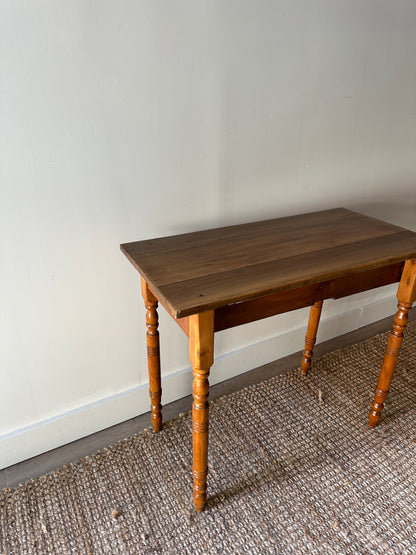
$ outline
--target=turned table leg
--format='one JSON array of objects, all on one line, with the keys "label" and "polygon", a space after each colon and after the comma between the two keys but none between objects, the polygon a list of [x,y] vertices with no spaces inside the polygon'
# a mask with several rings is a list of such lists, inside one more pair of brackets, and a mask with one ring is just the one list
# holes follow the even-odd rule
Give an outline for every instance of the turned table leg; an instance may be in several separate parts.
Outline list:
[{"label": "turned table leg", "polygon": [[149,391],[151,402],[151,415],[153,427],[155,432],[160,431],[162,423],[161,402],[161,395],[162,391],[161,386],[160,354],[159,349],[158,314],[157,312],[158,302],[156,298],[150,290],[145,280],[142,277],[142,292],[146,308],[147,344],[148,371],[149,373]]},{"label": "turned table leg", "polygon": [[311,359],[313,354],[313,350],[316,340],[317,331],[320,319],[323,302],[322,300],[315,302],[312,306],[310,310],[308,325],[306,334],[305,339],[305,349],[303,352],[303,357],[301,363],[302,374],[306,376],[308,372],[311,365]]},{"label": "turned table leg", "polygon": [[208,458],[208,444],[209,410],[208,402],[209,386],[209,372],[213,362],[214,328],[214,310],[189,316],[189,337],[190,359],[193,369],[193,396],[194,400],[192,409],[193,439],[193,500],[197,511],[202,511],[206,501]]},{"label": "turned table leg", "polygon": [[416,260],[408,260],[405,264],[397,293],[398,303],[398,310],[394,318],[393,329],[390,334],[384,358],[371,409],[369,415],[369,427],[375,427],[379,420],[383,409],[383,405],[388,393],[391,380],[394,372],[408,319],[408,313],[416,297]]}]

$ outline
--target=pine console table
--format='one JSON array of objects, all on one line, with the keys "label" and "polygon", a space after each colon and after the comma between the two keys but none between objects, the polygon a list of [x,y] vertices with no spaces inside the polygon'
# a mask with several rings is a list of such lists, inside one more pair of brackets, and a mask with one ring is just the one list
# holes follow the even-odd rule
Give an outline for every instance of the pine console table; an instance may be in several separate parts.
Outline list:
[{"label": "pine console table", "polygon": [[399,281],[398,310],[395,316],[369,417],[369,426],[374,427],[379,419],[395,367],[410,309],[416,298],[416,233],[406,229],[342,208],[329,210],[123,244],[120,248],[141,275],[143,296],[147,312],[147,347],[152,421],[155,432],[161,429],[161,385],[157,307],[159,301],[188,336],[190,357],[193,370],[193,497],[196,509],[201,512],[206,500],[209,415],[208,411],[209,373],[213,360],[214,332],[311,305],[301,366],[304,375],[310,367],[323,300],[342,297]]}]

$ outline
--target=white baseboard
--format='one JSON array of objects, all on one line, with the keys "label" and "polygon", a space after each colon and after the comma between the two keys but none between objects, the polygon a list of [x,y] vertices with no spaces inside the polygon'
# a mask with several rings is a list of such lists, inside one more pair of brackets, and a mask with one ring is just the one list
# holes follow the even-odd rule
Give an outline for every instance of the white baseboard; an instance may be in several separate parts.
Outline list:
[{"label": "white baseboard", "polygon": [[[0,436],[0,469],[32,457],[132,418],[149,410],[148,383],[144,384],[86,405]],[[217,358],[211,371],[210,383],[215,384],[262,365],[302,349],[306,325],[305,321],[305,325],[265,340],[228,353]],[[395,297],[391,295],[385,298],[325,319],[324,314],[319,328],[318,342],[324,341],[348,332],[392,314],[396,303]],[[162,385],[163,393],[162,403],[166,404],[190,394],[192,389],[192,373],[191,366],[164,377]]]}]

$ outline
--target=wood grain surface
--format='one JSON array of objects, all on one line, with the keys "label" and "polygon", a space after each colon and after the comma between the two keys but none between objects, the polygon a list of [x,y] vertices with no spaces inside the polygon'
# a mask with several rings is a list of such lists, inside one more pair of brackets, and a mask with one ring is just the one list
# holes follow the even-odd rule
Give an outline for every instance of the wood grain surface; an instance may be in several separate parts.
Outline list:
[{"label": "wood grain surface", "polygon": [[271,294],[395,264],[416,257],[416,233],[388,223],[342,208],[334,209],[167,237],[129,243],[121,245],[121,249],[146,281],[151,289],[174,318],[180,318],[237,302],[245,301]]}]

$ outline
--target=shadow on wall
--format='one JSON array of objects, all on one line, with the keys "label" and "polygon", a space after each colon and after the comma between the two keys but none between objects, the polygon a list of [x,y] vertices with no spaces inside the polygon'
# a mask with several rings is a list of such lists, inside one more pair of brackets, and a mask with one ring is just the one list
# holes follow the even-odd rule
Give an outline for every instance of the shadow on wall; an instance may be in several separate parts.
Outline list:
[{"label": "shadow on wall", "polygon": [[390,223],[416,231],[416,183],[415,186],[396,188],[390,195],[383,192],[380,198],[373,200],[354,198],[354,196],[346,197],[329,196],[325,199],[312,197],[307,207],[304,203],[292,204],[283,206],[269,205],[252,207],[251,211],[241,214],[239,221],[236,217],[229,217],[219,225],[231,225],[272,218],[289,216],[303,213],[335,208],[341,206]]},{"label": "shadow on wall", "polygon": [[416,199],[415,186],[412,191],[406,190],[401,192],[396,190],[394,195],[391,198],[383,197],[383,200],[378,200],[371,202],[367,202],[349,203],[347,207],[370,216],[381,219],[396,225],[405,227],[416,232]]},{"label": "shadow on wall", "polygon": [[[341,206],[364,214],[376,218],[416,231],[416,184],[407,186],[395,187],[384,182],[380,187],[380,195],[373,200],[369,200],[369,196],[361,199],[353,194],[347,195],[343,192],[338,195],[329,195],[322,199],[318,194],[314,199],[311,195],[307,205],[300,202],[277,206],[273,204],[261,205],[251,208],[249,212],[241,214],[239,222],[235,217],[226,218],[228,219],[220,225],[230,225],[265,219],[289,216],[297,214],[328,209]],[[366,191],[366,187],[364,183],[361,190]]]},{"label": "shadow on wall", "polygon": [[[353,194],[347,196],[344,191],[338,195],[327,195],[324,199],[319,195],[310,197],[307,204],[298,201],[287,204],[264,203],[260,202],[255,206],[251,206],[249,210],[241,210],[239,216],[229,214],[225,217],[221,217],[221,221],[213,219],[198,226],[182,222],[172,226],[166,231],[166,235],[173,235],[209,229],[224,226],[235,225],[280,217],[290,216],[303,213],[335,208],[340,206],[376,218],[416,231],[416,185],[403,186],[399,188],[395,187],[394,192],[389,193],[390,186],[383,182],[380,187],[380,197],[371,201],[367,199],[361,200]],[[361,190],[367,190],[364,183]]]}]

